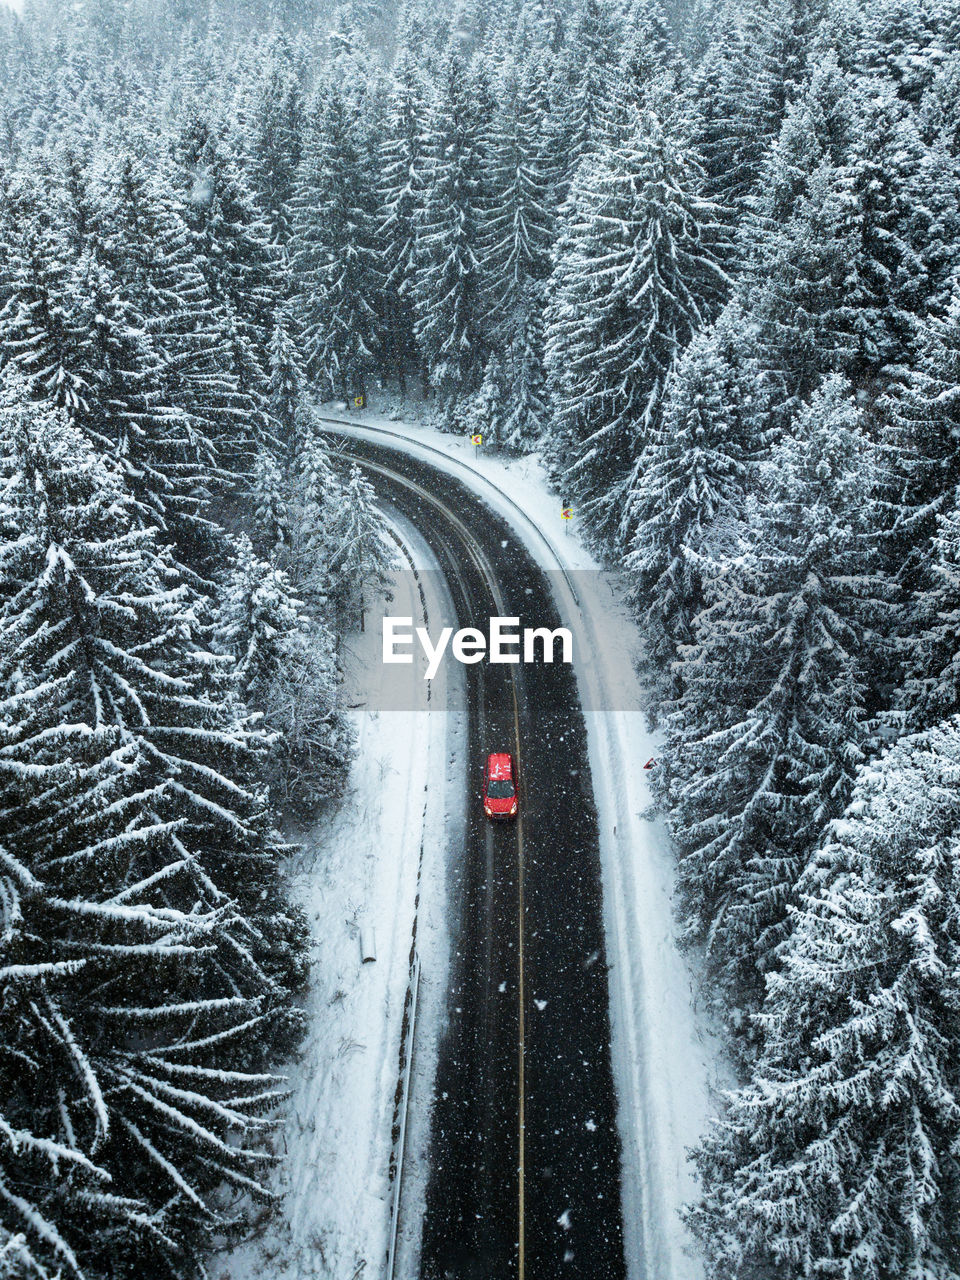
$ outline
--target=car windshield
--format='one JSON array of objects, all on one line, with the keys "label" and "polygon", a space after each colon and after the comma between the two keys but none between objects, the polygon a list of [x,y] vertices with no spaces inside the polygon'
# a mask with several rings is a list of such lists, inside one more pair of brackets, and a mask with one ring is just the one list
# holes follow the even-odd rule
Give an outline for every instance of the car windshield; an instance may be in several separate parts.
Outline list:
[{"label": "car windshield", "polygon": [[515,793],[513,782],[509,780],[491,780],[488,784],[487,794],[489,798],[496,799],[504,799],[512,797]]}]

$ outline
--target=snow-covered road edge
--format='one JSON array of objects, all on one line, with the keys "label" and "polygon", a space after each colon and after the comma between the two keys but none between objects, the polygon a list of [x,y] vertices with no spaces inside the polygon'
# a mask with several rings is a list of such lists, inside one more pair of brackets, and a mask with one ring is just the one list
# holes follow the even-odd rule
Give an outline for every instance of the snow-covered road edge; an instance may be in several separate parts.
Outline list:
[{"label": "snow-covered road edge", "polygon": [[[704,1272],[678,1211],[696,1193],[685,1151],[701,1135],[711,1112],[711,1090],[718,1072],[718,1045],[697,1015],[694,977],[677,949],[672,896],[675,866],[664,830],[646,815],[652,799],[642,765],[657,753],[657,742],[647,729],[636,666],[637,630],[619,592],[609,575],[557,573],[601,568],[576,537],[560,535],[560,506],[535,458],[506,461],[476,455],[466,440],[365,414],[352,421],[326,419],[326,424],[344,434],[394,445],[469,484],[479,498],[511,524],[542,568],[549,571],[561,615],[574,630],[575,669],[584,707],[616,707],[585,712],[589,754],[599,815],[611,1005],[612,1050],[624,1163],[624,1217],[631,1280],[698,1280]],[[603,653],[603,664],[590,660]]]},{"label": "snow-covered road edge", "polygon": [[[282,1161],[273,1184],[283,1203],[260,1235],[211,1261],[214,1280],[342,1280],[356,1275],[381,1276],[389,1242],[393,1193],[389,1172],[404,1009],[415,912],[421,975],[396,1274],[413,1277],[418,1271],[421,1220],[428,1176],[430,1102],[445,1011],[449,949],[446,892],[449,851],[463,844],[465,691],[455,671],[448,687],[423,682],[421,669],[411,668],[411,710],[381,710],[378,683],[384,677],[378,632],[346,637],[347,700],[359,737],[342,804],[302,835],[302,846],[287,862],[291,895],[306,911],[311,931],[311,979],[306,1001],[308,1026],[301,1056],[288,1072],[290,1092],[280,1133]],[[403,549],[395,593],[397,608],[432,626],[447,624],[454,610],[431,552],[416,530],[392,515],[386,524]],[[375,938],[376,962],[361,963],[360,928]]]}]

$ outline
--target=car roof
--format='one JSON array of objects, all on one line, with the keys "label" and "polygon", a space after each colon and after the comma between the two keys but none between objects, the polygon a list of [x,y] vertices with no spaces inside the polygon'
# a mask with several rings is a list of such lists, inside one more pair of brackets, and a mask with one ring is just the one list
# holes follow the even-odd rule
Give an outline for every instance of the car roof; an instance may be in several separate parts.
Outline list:
[{"label": "car roof", "polygon": [[490,753],[487,762],[487,776],[493,780],[507,779],[512,777],[512,759],[509,753]]}]

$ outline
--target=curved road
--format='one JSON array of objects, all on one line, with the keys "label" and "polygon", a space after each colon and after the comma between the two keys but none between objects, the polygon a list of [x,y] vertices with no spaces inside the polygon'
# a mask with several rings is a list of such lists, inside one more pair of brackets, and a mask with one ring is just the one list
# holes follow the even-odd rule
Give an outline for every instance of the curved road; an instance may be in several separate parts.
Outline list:
[{"label": "curved road", "polygon": [[[538,662],[534,665],[470,665],[467,675],[470,750],[476,768],[467,791],[467,843],[453,877],[450,926],[454,941],[447,1027],[441,1045],[431,1130],[431,1164],[421,1252],[421,1280],[621,1280],[624,1276],[619,1149],[612,1078],[597,827],[578,692],[571,668]],[[520,617],[520,627],[561,626],[547,580],[509,527],[456,479],[394,448],[351,438],[342,448],[365,469],[378,491],[418,528],[440,563],[454,600],[460,626],[477,626],[486,634],[490,615]],[[478,799],[482,760],[492,750],[511,750],[519,762],[521,815],[513,825],[496,825],[484,819]]]}]

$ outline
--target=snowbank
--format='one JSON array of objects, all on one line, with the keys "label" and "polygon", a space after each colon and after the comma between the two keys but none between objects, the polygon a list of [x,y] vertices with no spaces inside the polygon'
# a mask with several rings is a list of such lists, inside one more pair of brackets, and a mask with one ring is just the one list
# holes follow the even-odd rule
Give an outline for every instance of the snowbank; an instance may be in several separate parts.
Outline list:
[{"label": "snowbank", "polygon": [[[261,1236],[212,1261],[213,1280],[298,1280],[381,1276],[389,1239],[394,1192],[389,1177],[402,1024],[414,930],[422,969],[398,1248],[398,1274],[416,1276],[422,1211],[428,1172],[429,1109],[446,988],[449,945],[444,918],[447,850],[462,842],[464,803],[463,690],[451,686],[448,694],[437,682],[427,686],[418,667],[410,670],[412,711],[373,710],[379,705],[380,637],[376,629],[347,638],[345,695],[358,730],[358,748],[342,805],[305,834],[287,869],[292,896],[307,910],[312,933],[312,979],[307,1001],[308,1032],[302,1055],[290,1074],[291,1095],[279,1146],[285,1157],[276,1182],[284,1202]],[[397,610],[434,625],[453,617],[452,601],[443,597],[440,573],[400,573],[395,584]],[[391,523],[409,561],[403,568],[438,570],[419,534],[398,520]],[[360,933],[375,940],[376,962],[361,963]]]}]

